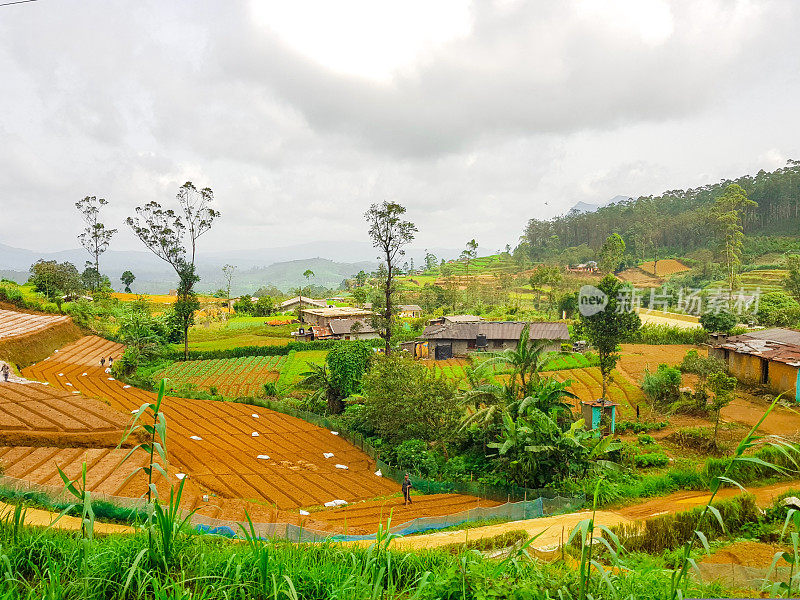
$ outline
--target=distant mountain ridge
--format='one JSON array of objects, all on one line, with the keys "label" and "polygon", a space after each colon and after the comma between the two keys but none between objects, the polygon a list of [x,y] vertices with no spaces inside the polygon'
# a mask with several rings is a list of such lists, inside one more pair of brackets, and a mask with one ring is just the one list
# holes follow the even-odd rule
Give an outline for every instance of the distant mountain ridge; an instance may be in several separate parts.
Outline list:
[{"label": "distant mountain ridge", "polygon": [[[336,240],[328,242],[305,242],[291,246],[246,250],[199,252],[196,261],[201,281],[198,288],[207,291],[223,287],[222,265],[231,264],[238,266],[232,285],[232,292],[236,294],[254,291],[260,287],[273,285],[287,292],[301,285],[312,284],[328,287],[336,287],[345,279],[351,277],[360,270],[371,271],[378,267],[378,251],[368,243]],[[110,278],[112,286],[119,291],[123,288],[119,278],[123,271],[131,270],[136,277],[131,290],[143,293],[165,293],[176,287],[176,277],[169,266],[146,250],[110,250],[101,256],[101,271]],[[39,259],[71,262],[81,271],[89,255],[82,249],[78,248],[53,252],[37,252],[0,243],[0,273],[6,272],[9,279],[26,281],[30,266]],[[423,265],[425,249],[409,248],[401,263],[413,260],[415,265]],[[458,258],[461,249],[431,248],[431,252],[439,259]],[[302,275],[309,268],[316,276],[308,281]]]},{"label": "distant mountain ridge", "polygon": [[591,213],[596,212],[599,208],[620,202],[629,201],[631,197],[622,195],[618,195],[605,202],[595,203],[588,203],[580,201],[568,210],[568,214],[583,213]]}]

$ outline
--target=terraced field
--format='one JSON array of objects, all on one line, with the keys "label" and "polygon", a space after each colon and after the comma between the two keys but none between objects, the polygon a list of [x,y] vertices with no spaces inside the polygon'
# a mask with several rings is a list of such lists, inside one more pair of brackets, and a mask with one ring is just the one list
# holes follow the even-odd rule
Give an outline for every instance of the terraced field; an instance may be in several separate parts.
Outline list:
[{"label": "terraced field", "polygon": [[[198,509],[202,518],[243,522],[246,511],[256,523],[295,523],[308,528],[341,533],[350,526],[337,508],[301,515],[299,509],[317,507],[333,500],[359,502],[358,529],[365,534],[375,532],[388,504],[394,504],[400,485],[375,474],[375,462],[337,434],[290,416],[242,404],[167,397],[162,406],[168,425],[167,449],[170,463],[166,479],[157,475],[155,483],[162,497],[182,478],[186,482],[182,507]],[[128,476],[147,459],[144,452],[136,452],[128,462],[121,463],[128,450],[115,447],[134,410],[155,400],[155,394],[118,382],[99,362],[101,358],[118,357],[124,349],[121,345],[90,335],[64,347],[21,372],[30,382],[17,381],[0,386],[0,461],[6,477],[58,490],[61,486],[57,465],[75,478],[86,461],[91,491],[117,497],[122,504],[134,502],[147,490],[143,474]],[[464,506],[487,505],[475,498],[449,495],[419,496],[410,515],[447,514]]]},{"label": "terraced field", "polygon": [[58,315],[32,314],[23,313],[15,311],[0,309],[0,339],[19,337],[35,333],[59,324],[68,323],[71,321],[70,317]]},{"label": "terraced field", "polygon": [[257,356],[226,359],[180,362],[173,364],[158,376],[167,379],[171,389],[178,389],[185,385],[190,384],[207,391],[214,386],[222,396],[231,398],[262,395],[264,383],[277,381],[281,371],[287,361],[287,356]]},{"label": "terraced field", "polygon": [[449,515],[479,507],[489,507],[498,506],[498,502],[455,494],[439,494],[426,496],[413,496],[413,503],[404,507],[402,498],[398,497],[381,500],[358,503],[333,511],[312,512],[313,519],[325,523],[327,529],[342,530],[355,535],[375,532],[381,522],[385,527],[387,519],[391,517],[391,525],[395,526],[416,518]]},{"label": "terraced field", "polygon": [[[580,411],[580,402],[598,400],[602,395],[602,380],[599,367],[588,367],[552,372],[553,377],[561,381],[572,381],[568,389],[579,397],[574,402],[575,411]],[[635,418],[635,409],[637,405],[646,406],[646,398],[643,392],[620,373],[614,370],[612,377],[612,381],[609,386],[608,397],[615,402],[619,403],[617,420],[630,419]]]},{"label": "terraced field", "polygon": [[645,262],[639,265],[639,268],[646,273],[660,277],[664,277],[691,270],[690,268],[682,263],[674,259],[663,259],[656,262],[652,261]]},{"label": "terraced field", "polygon": [[127,423],[127,417],[98,400],[84,397],[78,391],[62,391],[50,386],[37,383],[7,383],[0,384],[0,445],[29,446],[74,446],[115,447],[119,442]]},{"label": "terraced field", "polygon": [[[185,467],[200,487],[222,498],[249,498],[285,509],[322,504],[335,499],[351,500],[377,497],[396,491],[397,484],[373,475],[374,465],[366,455],[330,432],[289,416],[241,404],[176,398],[171,397],[164,401],[163,409],[168,421],[170,455]],[[86,395],[107,399],[113,408],[127,413],[154,399],[154,394],[132,387],[126,388],[98,366],[87,367],[85,363],[98,364],[99,357],[109,353],[111,343],[96,337],[87,337],[61,350],[57,360],[44,361],[25,370],[26,377],[48,381],[55,387],[83,391]],[[335,456],[328,460],[322,455],[331,451]],[[336,464],[346,465],[347,469],[336,468]]]},{"label": "terraced field", "polygon": [[[739,277],[740,281],[740,286],[743,291],[750,292],[758,290],[762,293],[780,291],[784,291],[783,282],[789,272],[784,269],[765,269],[763,270],[755,270],[741,273]],[[717,288],[726,289],[728,284],[723,281],[713,282],[707,286],[708,290]]]}]

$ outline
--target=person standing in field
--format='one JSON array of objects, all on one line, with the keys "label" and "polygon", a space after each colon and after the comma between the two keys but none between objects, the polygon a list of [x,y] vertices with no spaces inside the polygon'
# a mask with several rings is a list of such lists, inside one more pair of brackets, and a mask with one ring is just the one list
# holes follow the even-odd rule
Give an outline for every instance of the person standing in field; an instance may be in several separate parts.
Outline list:
[{"label": "person standing in field", "polygon": [[105,364],[105,357],[102,357],[100,360],[100,365],[102,368]]},{"label": "person standing in field", "polygon": [[402,483],[402,488],[404,499],[404,505],[413,504],[413,501],[411,500],[410,493],[411,489],[413,486],[409,478],[409,474],[407,472],[404,479]]},{"label": "person standing in field", "polygon": [[0,367],[0,373],[2,373],[3,378],[5,382],[8,382],[10,374],[10,368],[7,363],[3,363],[2,367]]}]

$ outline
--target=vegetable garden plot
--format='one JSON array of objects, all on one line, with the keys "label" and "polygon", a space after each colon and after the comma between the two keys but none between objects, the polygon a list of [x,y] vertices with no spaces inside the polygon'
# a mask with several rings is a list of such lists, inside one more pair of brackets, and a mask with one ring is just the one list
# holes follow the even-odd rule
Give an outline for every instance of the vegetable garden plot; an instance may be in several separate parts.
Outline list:
[{"label": "vegetable garden plot", "polygon": [[[375,476],[374,460],[341,438],[297,418],[242,404],[168,397],[162,406],[169,426],[168,447],[171,459],[182,465],[189,477],[203,492],[224,499],[250,499],[277,505],[280,510],[317,505],[340,497],[348,502],[394,494],[400,487],[392,481]],[[110,381],[97,362],[107,347],[96,338],[84,338],[52,357],[25,370],[27,377],[48,381],[54,388],[66,390],[76,389],[92,397],[107,399],[113,408],[128,414],[143,404],[154,400],[154,394],[132,387],[126,389],[121,381]],[[334,452],[337,462],[348,465],[348,470],[336,469],[334,463],[324,458],[323,452]],[[258,455],[269,455],[269,460],[257,459]],[[251,437],[253,431],[258,431],[259,437]],[[86,367],[85,362],[98,366]]]},{"label": "vegetable garden plot", "polygon": [[260,396],[263,392],[263,383],[276,382],[287,360],[287,356],[255,356],[226,359],[179,362],[168,367],[160,376],[166,378],[171,388],[175,389],[188,384],[207,390],[214,386],[225,397]]},{"label": "vegetable garden plot", "polygon": [[[567,389],[579,397],[574,401],[576,410],[580,410],[580,402],[598,400],[602,395],[602,380],[599,368],[595,367],[573,369],[562,371],[556,371],[551,374],[560,381],[571,380],[571,384]],[[647,402],[644,394],[639,388],[631,383],[618,371],[613,371],[612,380],[609,385],[608,398],[619,404],[617,420],[635,418],[635,408],[637,404],[643,405]]]}]

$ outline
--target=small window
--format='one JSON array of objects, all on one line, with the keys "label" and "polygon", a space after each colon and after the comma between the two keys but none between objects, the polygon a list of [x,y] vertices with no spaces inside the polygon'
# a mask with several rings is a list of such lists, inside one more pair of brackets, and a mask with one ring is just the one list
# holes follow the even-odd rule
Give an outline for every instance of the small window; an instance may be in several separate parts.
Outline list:
[{"label": "small window", "polygon": [[474,339],[472,339],[467,341],[467,348],[470,349],[475,349],[476,347],[476,340]]},{"label": "small window", "polygon": [[503,341],[501,340],[493,340],[492,344],[493,348],[503,348]]}]

